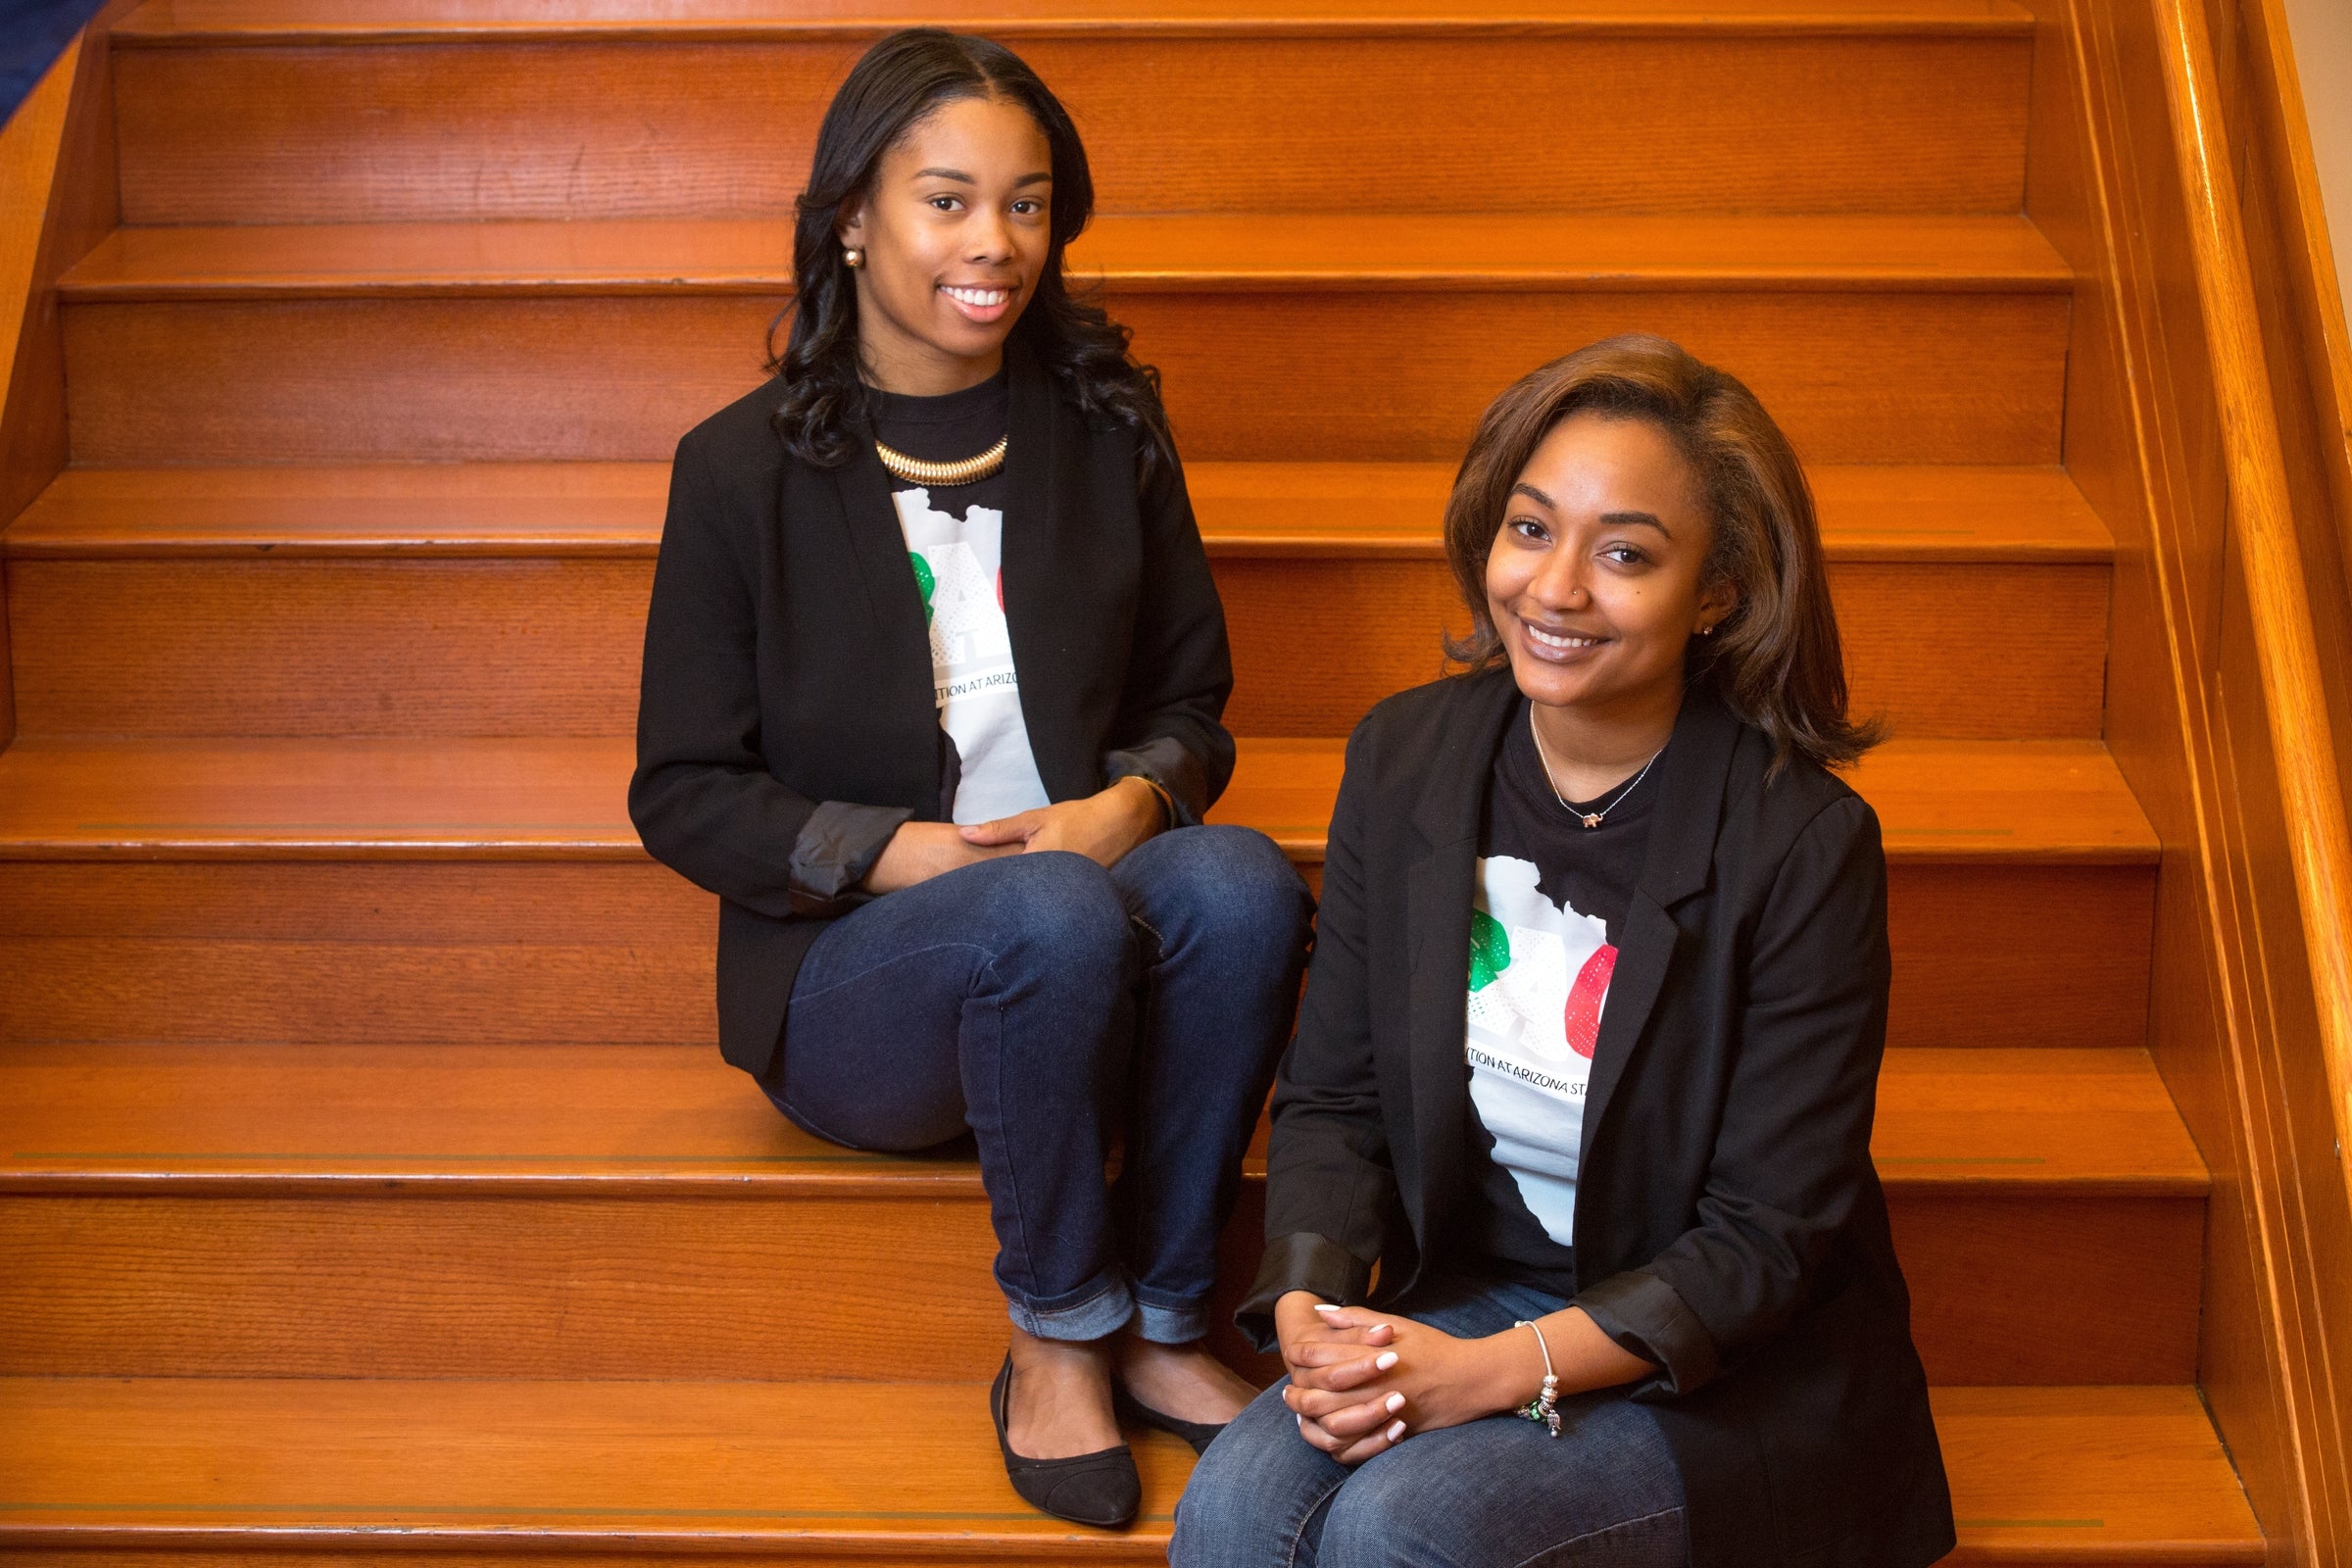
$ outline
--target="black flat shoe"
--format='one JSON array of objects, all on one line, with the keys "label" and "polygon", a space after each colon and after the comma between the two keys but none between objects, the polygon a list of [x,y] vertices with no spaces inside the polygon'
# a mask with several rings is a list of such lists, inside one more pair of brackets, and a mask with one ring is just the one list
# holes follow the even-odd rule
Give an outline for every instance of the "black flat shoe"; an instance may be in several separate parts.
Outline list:
[{"label": "black flat shoe", "polygon": [[1008,1442],[1008,1402],[1012,1367],[1009,1352],[991,1389],[991,1414],[1009,1481],[1016,1493],[1033,1506],[1054,1517],[1089,1526],[1113,1529],[1132,1522],[1140,1506],[1142,1489],[1132,1453],[1126,1445],[1072,1457],[1053,1459],[1028,1458],[1014,1453]]},{"label": "black flat shoe", "polygon": [[1133,1396],[1123,1386],[1114,1384],[1114,1408],[1121,1419],[1172,1434],[1184,1441],[1199,1454],[1202,1454],[1226,1425],[1187,1421],[1161,1412],[1144,1404]]}]

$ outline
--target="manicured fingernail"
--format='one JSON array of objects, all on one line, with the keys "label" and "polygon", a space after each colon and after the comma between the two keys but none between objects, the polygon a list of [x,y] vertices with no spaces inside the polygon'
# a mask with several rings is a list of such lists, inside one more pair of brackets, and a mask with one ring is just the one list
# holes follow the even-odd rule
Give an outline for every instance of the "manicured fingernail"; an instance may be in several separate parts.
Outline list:
[{"label": "manicured fingernail", "polygon": [[1333,1303],[1315,1303],[1313,1309],[1320,1313],[1329,1313],[1339,1311],[1341,1307]]},{"label": "manicured fingernail", "polygon": [[1387,1431],[1386,1435],[1389,1441],[1394,1442],[1400,1440],[1406,1430],[1406,1423],[1400,1420],[1394,1423]]},{"label": "manicured fingernail", "polygon": [[1394,1367],[1399,1361],[1396,1353],[1393,1351],[1388,1351],[1376,1358],[1375,1365],[1378,1370],[1385,1371]]},{"label": "manicured fingernail", "polygon": [[1389,1413],[1395,1414],[1402,1408],[1406,1402],[1404,1395],[1397,1393],[1390,1396],[1385,1402],[1385,1407]]}]

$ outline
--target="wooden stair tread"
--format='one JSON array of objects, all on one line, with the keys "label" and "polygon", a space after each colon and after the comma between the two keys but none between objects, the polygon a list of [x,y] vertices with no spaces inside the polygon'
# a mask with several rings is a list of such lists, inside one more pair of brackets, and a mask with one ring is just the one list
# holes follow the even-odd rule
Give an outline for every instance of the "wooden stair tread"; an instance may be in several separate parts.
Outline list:
[{"label": "wooden stair tread", "polygon": [[[402,556],[651,557],[657,552],[668,486],[667,463],[480,464],[66,470],[0,536],[0,554],[23,559]],[[1810,469],[1829,556],[1836,561],[2078,564],[2112,561],[2113,537],[2061,467],[1821,466]],[[1186,477],[1206,547],[1213,557],[1443,558],[1442,514],[1454,467],[1441,463],[1189,463]]]},{"label": "wooden stair tread", "polygon": [[[1330,287],[1574,288],[1587,291],[1707,288],[2070,290],[2073,277],[2062,257],[2022,216],[1668,217],[1251,215],[1102,216],[1070,253],[1073,272],[1101,277],[1123,291]],[[680,220],[126,227],[113,231],[60,282],[68,300],[110,301],[461,294],[787,293],[794,234],[790,220]]]},{"label": "wooden stair tread", "polygon": [[1007,0],[953,13],[895,0],[694,0],[694,4],[651,4],[646,0],[148,0],[111,29],[117,44],[159,45],[411,41],[481,36],[513,39],[640,35],[663,38],[867,34],[904,24],[948,21],[969,31],[1015,36],[1139,29],[1222,31],[1245,35],[1480,28],[1500,31],[1714,31],[2029,33],[2031,13],[2004,0],[1292,0],[1243,7],[1230,0]]},{"label": "wooden stair tread", "polygon": [[[635,859],[644,855],[623,808],[634,747],[626,738],[439,740],[72,740],[24,737],[0,757],[0,858],[347,858],[352,857]],[[1869,756],[1851,777],[1880,814],[1890,860],[2152,865],[2159,844],[2115,764],[2097,741],[1894,741]],[[1341,739],[1242,739],[1236,778],[1211,818],[1259,827],[1300,860],[1318,861],[1344,760]]]},{"label": "wooden stair tread", "polygon": [[[774,1545],[813,1538],[912,1549],[987,1542],[1038,1547],[1088,1534],[1033,1512],[1010,1490],[989,1433],[986,1387],[978,1384],[139,1380],[0,1379],[0,1471],[13,1479],[0,1510],[0,1544],[85,1537],[116,1521],[142,1533],[222,1534],[297,1524],[314,1544],[345,1529],[391,1528],[451,1542],[476,1536],[625,1540],[641,1552],[662,1537]],[[1146,1486],[1143,1530],[1164,1536],[1192,1455],[1174,1439],[1141,1435],[1135,1448]]]},{"label": "wooden stair tread", "polygon": [[2193,1387],[2107,1387],[2099,1388],[1942,1388],[1931,1390],[1962,1544],[1946,1562],[1954,1566],[2019,1560],[2052,1563],[2259,1563],[2265,1560],[2260,1529]]},{"label": "wooden stair tread", "polygon": [[[339,1045],[306,1042],[184,1047],[160,1043],[25,1043],[0,1057],[0,1188],[25,1192],[170,1184],[175,1189],[325,1189],[389,1180],[448,1187],[761,1191],[978,1195],[977,1169],[961,1156],[905,1157],[852,1152],[808,1136],[778,1115],[751,1082],[703,1045],[500,1046]],[[1886,1184],[1898,1193],[2195,1197],[2207,1191],[2207,1171],[2144,1052],[2053,1048],[1890,1051],[1882,1076],[1874,1150]]]},{"label": "wooden stair tread", "polygon": [[[0,1467],[14,1482],[0,1508],[0,1540],[16,1549],[108,1544],[231,1545],[263,1532],[300,1532],[288,1549],[350,1550],[371,1544],[364,1533],[396,1530],[407,1544],[484,1548],[527,1535],[539,1544],[631,1549],[836,1545],[912,1557],[1067,1543],[1089,1560],[1157,1561],[1192,1456],[1170,1438],[1138,1434],[1146,1501],[1138,1527],[1121,1535],[1082,1534],[1024,1509],[1009,1490],[988,1433],[985,1388],[977,1384],[569,1382],[0,1378]],[[1933,1395],[1961,1531],[1956,1564],[2016,1562],[2230,1564],[2262,1562],[2261,1535],[2193,1388],[1938,1388]]]}]

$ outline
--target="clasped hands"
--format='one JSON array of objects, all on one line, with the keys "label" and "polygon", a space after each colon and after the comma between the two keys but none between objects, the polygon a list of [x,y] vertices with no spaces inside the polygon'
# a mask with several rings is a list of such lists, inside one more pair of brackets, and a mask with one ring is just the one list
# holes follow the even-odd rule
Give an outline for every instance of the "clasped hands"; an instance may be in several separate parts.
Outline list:
[{"label": "clasped hands", "polygon": [[1094,795],[977,824],[906,822],[897,830],[866,878],[865,886],[874,893],[891,893],[983,859],[1032,851],[1060,850],[1081,854],[1107,867],[1167,825],[1159,793],[1140,778],[1123,778]]},{"label": "clasped hands", "polygon": [[1291,1292],[1278,1298],[1274,1316],[1290,1385],[1283,1395],[1304,1440],[1346,1466],[1361,1463],[1417,1433],[1457,1425],[1513,1408],[1542,1381],[1535,1339],[1522,1330],[1517,1355],[1506,1335],[1465,1340],[1400,1315],[1324,1304],[1308,1292]]}]

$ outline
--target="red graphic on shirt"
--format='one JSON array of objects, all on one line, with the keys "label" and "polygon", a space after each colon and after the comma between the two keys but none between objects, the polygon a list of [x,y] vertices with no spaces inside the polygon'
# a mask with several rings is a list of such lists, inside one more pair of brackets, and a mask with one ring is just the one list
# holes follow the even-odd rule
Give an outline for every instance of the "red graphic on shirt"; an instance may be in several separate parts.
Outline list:
[{"label": "red graphic on shirt", "polygon": [[1595,1054],[1598,1024],[1618,951],[1611,945],[1602,945],[1593,951],[1584,963],[1569,993],[1564,1008],[1564,1029],[1566,1044],[1581,1057],[1591,1060]]},{"label": "red graphic on shirt", "polygon": [[995,589],[998,606],[1001,613],[1004,609],[1004,582],[1002,566],[996,574]]}]

